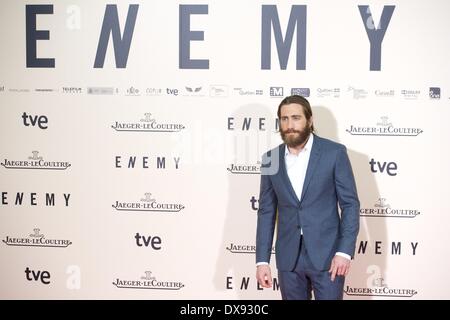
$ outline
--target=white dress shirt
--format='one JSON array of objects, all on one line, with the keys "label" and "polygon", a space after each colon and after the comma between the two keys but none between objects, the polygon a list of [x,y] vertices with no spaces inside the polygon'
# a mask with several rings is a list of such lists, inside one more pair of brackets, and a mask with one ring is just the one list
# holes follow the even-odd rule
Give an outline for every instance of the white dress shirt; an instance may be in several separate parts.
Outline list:
[{"label": "white dress shirt", "polygon": [[298,155],[291,153],[287,145],[285,148],[285,163],[288,176],[292,186],[299,201],[301,198],[302,192],[307,169],[314,138],[314,134],[310,134],[310,136],[306,144],[299,153]]},{"label": "white dress shirt", "polygon": [[[313,143],[314,139],[314,135],[310,134],[307,142],[298,155],[291,153],[286,144],[284,156],[287,173],[292,186],[297,197],[300,201],[301,198],[304,182],[309,161],[311,150]],[[349,255],[341,252],[337,252],[336,255],[342,256],[350,260],[351,258]],[[269,264],[267,262],[258,262],[257,265]],[[301,228],[300,230],[301,234],[304,234]]]}]

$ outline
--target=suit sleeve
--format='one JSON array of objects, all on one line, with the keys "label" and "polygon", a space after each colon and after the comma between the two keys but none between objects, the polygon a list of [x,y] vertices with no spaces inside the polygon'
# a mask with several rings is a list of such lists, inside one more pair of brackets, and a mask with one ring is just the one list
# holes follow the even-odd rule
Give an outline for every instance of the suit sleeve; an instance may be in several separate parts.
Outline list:
[{"label": "suit sleeve", "polygon": [[[273,239],[276,218],[277,206],[277,198],[272,184],[270,172],[270,164],[266,165],[262,165],[261,168],[260,195],[259,193],[259,208],[257,214],[256,248],[256,262],[270,262]],[[262,164],[267,163],[267,159],[263,156]]]},{"label": "suit sleeve", "polygon": [[337,251],[345,253],[353,257],[354,255],[356,242],[359,229],[359,221],[360,217],[359,212],[360,208],[360,204],[357,193],[356,185],[350,161],[345,146],[343,146],[338,151],[336,160],[335,173],[335,182],[338,201],[341,211],[341,223]]}]

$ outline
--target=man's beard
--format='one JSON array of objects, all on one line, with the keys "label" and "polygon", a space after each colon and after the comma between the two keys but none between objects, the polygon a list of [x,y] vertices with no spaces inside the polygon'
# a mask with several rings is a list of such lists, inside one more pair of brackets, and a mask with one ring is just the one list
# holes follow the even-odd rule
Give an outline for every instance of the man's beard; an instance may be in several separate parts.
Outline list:
[{"label": "man's beard", "polygon": [[[290,130],[280,131],[281,137],[282,139],[288,147],[294,148],[299,146],[305,143],[310,135],[312,131],[310,126],[307,124],[305,128],[302,130]],[[294,135],[292,135],[288,134],[291,133],[298,133]]]}]

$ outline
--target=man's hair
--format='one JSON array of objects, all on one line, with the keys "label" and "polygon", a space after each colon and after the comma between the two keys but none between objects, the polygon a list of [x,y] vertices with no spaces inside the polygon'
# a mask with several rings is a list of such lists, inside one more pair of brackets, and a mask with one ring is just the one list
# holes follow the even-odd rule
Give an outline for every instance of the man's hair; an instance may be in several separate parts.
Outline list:
[{"label": "man's hair", "polygon": [[[312,109],[308,100],[305,98],[301,96],[297,95],[290,95],[292,96],[285,97],[281,102],[278,108],[277,115],[280,120],[281,116],[281,110],[282,106],[289,104],[300,104],[302,107],[307,121],[311,121],[310,120],[312,116]],[[314,132],[314,127],[312,124],[311,129],[311,131]]]}]

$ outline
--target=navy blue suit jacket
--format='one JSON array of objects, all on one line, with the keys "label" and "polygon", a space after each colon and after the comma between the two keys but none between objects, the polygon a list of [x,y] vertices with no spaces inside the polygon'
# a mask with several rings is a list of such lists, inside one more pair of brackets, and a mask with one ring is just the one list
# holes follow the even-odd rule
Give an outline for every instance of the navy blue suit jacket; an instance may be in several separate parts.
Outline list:
[{"label": "navy blue suit jacket", "polygon": [[[355,249],[356,240],[359,230],[359,210],[360,206],[353,173],[345,146],[315,135],[302,191],[301,200],[297,197],[288,177],[284,157],[286,145],[282,144],[263,155],[261,170],[261,179],[257,225],[256,246],[256,262],[270,262],[272,244],[275,229],[277,225],[275,252],[277,268],[281,271],[293,271],[298,258],[300,247],[301,228],[303,233],[303,241],[313,266],[320,271],[329,269],[333,258],[336,252],[343,252],[353,257]],[[341,210],[339,214],[338,204]]]}]

